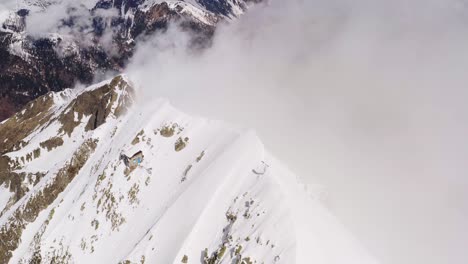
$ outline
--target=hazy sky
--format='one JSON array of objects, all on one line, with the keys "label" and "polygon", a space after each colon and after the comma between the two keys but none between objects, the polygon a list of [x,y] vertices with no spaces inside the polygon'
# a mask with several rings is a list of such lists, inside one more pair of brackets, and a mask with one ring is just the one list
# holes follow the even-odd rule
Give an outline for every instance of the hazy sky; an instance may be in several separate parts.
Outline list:
[{"label": "hazy sky", "polygon": [[324,184],[329,192],[328,206],[374,255],[387,264],[441,263],[462,264],[468,260],[468,174],[468,108],[467,104],[468,64],[468,14],[462,1],[402,1],[290,0],[272,1],[268,5],[256,8],[241,19],[218,29],[213,46],[201,55],[185,50],[188,37],[174,29],[140,46],[129,73],[143,89],[144,98],[167,97],[178,107],[188,112],[232,122],[242,126],[255,128],[269,149],[307,182]]}]

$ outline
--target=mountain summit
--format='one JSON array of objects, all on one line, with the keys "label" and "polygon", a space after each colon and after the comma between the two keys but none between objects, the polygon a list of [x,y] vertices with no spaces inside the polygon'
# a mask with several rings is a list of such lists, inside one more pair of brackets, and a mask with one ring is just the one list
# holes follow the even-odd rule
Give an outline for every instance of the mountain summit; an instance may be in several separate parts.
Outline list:
[{"label": "mountain summit", "polygon": [[118,76],[113,79],[86,88],[49,93],[31,102],[15,115],[0,124],[0,263],[264,263],[376,263],[360,247],[318,201],[309,196],[295,176],[269,154],[253,131],[243,131],[223,122],[191,117],[173,108],[166,100],[160,99],[148,104],[138,104],[138,94],[126,76]]}]

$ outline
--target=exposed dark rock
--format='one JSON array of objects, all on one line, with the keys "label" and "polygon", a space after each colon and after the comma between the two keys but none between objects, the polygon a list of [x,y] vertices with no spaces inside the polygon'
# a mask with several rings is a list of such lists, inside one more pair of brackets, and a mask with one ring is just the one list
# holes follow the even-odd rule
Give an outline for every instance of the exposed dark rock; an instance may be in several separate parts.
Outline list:
[{"label": "exposed dark rock", "polygon": [[225,16],[229,16],[232,15],[232,8],[229,4],[227,0],[196,0],[209,11],[214,13],[221,14]]},{"label": "exposed dark rock", "polygon": [[28,15],[30,11],[27,9],[21,9],[16,12],[18,16],[23,17],[27,16]]},{"label": "exposed dark rock", "polygon": [[50,151],[58,147],[63,145],[64,142],[62,138],[60,137],[53,137],[45,141],[40,143],[40,146],[43,148],[47,149],[47,151]]},{"label": "exposed dark rock", "polygon": [[[70,135],[80,122],[75,120],[75,113],[80,120],[85,116],[91,116],[85,128],[86,131],[93,130],[97,128],[105,122],[107,117],[112,113],[112,107],[116,104],[114,115],[119,116],[124,113],[131,103],[133,95],[133,88],[126,83],[120,75],[111,81],[111,83],[90,91],[85,92],[81,94],[71,102],[65,111],[60,115],[58,119],[63,125],[61,130]],[[117,90],[121,90],[126,92],[128,96],[117,97]]]}]

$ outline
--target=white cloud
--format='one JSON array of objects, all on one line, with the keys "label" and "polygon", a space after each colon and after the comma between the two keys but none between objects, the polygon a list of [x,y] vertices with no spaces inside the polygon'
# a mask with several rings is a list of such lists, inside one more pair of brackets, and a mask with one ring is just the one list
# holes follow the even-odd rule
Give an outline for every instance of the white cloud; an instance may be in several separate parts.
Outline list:
[{"label": "white cloud", "polygon": [[6,8],[5,10],[1,5],[0,8],[0,24],[1,24],[7,19],[9,15],[9,12]]},{"label": "white cloud", "polygon": [[12,10],[14,10],[15,6],[15,1],[13,0],[3,0],[1,4],[0,2],[0,25],[8,18],[11,11]]},{"label": "white cloud", "polygon": [[468,257],[464,247],[468,242],[468,181],[467,177],[468,137],[467,76],[465,72],[468,67],[468,14],[461,1],[402,1],[295,0],[273,1],[265,8],[257,8],[239,20],[218,30],[213,47],[201,53],[186,50],[187,36],[173,30],[140,47],[129,70],[130,74],[143,89],[144,97],[148,102],[155,97],[167,97],[177,106],[190,112],[225,120],[256,129],[269,149],[306,180],[326,184],[331,196],[330,206],[341,219],[383,263],[463,263]]},{"label": "white cloud", "polygon": [[[80,46],[91,46],[95,44],[95,37],[93,23],[93,19],[100,17],[105,21],[104,23],[110,24],[111,18],[118,16],[118,9],[90,11],[92,7],[91,1],[78,2],[71,0],[64,0],[49,6],[46,10],[38,12],[31,12],[26,21],[27,26],[26,30],[31,36],[38,37],[46,36],[52,33],[57,33],[66,39],[74,39]],[[114,30],[107,26],[104,30],[102,39],[99,41],[102,47],[111,54],[115,54],[115,48],[112,41]],[[66,49],[68,47],[62,47]]]}]

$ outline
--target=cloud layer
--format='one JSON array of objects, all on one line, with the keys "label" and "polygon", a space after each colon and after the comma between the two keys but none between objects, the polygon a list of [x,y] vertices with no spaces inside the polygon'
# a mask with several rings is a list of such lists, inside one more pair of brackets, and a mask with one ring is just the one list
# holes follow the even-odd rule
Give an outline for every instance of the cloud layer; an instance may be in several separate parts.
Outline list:
[{"label": "cloud layer", "polygon": [[468,136],[467,76],[465,72],[468,67],[468,14],[463,1],[405,1],[290,0],[272,1],[257,7],[237,21],[220,27],[211,48],[202,52],[187,49],[189,37],[174,28],[141,45],[128,71],[141,88],[147,103],[156,97],[167,97],[178,107],[192,113],[229,121],[247,127],[255,128],[270,150],[306,181],[326,185],[330,194],[329,206],[350,230],[384,263],[463,263],[468,257],[463,247],[468,243],[468,211],[467,178]]}]

